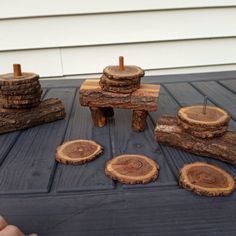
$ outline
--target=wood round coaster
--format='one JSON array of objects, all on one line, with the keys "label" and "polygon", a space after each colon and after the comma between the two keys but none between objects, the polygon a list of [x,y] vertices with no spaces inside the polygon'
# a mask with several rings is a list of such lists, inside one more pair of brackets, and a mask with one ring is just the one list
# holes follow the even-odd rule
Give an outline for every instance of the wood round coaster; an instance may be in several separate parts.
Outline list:
[{"label": "wood round coaster", "polygon": [[149,158],[143,155],[129,154],[125,154],[116,157],[106,163],[105,170],[105,174],[112,179],[120,182],[126,184],[145,184],[155,180],[158,176],[159,169],[159,165],[156,162]]},{"label": "wood round coaster", "polygon": [[182,119],[177,119],[178,125],[180,125],[185,131],[194,136],[198,138],[200,138],[207,139],[221,136],[225,134],[228,130],[228,125],[221,126],[217,127],[204,127],[196,125],[192,125],[181,120]]},{"label": "wood round coaster", "polygon": [[180,171],[180,178],[179,180],[181,185],[186,189],[195,193],[199,195],[214,196],[226,196],[230,194],[234,191],[235,187],[235,181],[232,176],[222,169],[214,165],[209,164],[202,162],[197,162],[185,165]]},{"label": "wood round coaster", "polygon": [[15,96],[30,95],[40,93],[41,90],[42,92],[41,86],[39,85],[25,89],[16,89],[18,90],[11,89],[9,88],[8,90],[4,89],[6,90],[1,89],[0,91],[0,95],[5,96]]},{"label": "wood round coaster", "polygon": [[141,77],[140,79],[140,77],[134,78],[131,80],[124,79],[120,80],[116,80],[110,79],[106,76],[105,77],[104,73],[100,79],[100,82],[105,85],[110,86],[116,87],[131,86],[136,84],[140,84]]},{"label": "wood round coaster", "polygon": [[131,93],[135,91],[140,88],[140,84],[131,85],[127,86],[119,87],[109,86],[105,84],[101,83],[101,80],[99,83],[102,89],[107,92],[118,93]]},{"label": "wood round coaster", "polygon": [[27,109],[34,108],[40,105],[41,101],[38,101],[38,102],[27,104],[1,104],[0,102],[0,108],[9,109]]},{"label": "wood round coaster", "polygon": [[126,66],[125,65],[124,70],[120,70],[119,67],[120,66],[107,66],[103,71],[103,72],[109,79],[118,80],[124,79],[131,80],[135,78],[139,78],[144,76],[144,72],[140,67],[134,66]]},{"label": "wood round coaster", "polygon": [[14,100],[16,101],[21,100],[32,100],[41,98],[42,92],[42,90],[40,90],[37,92],[32,94],[16,95],[4,95],[0,94],[0,100],[4,99],[8,101],[11,100],[9,101]]},{"label": "wood round coaster", "polygon": [[197,106],[192,106],[181,108],[178,113],[178,117],[183,121],[190,124],[191,125],[197,125],[203,127],[215,127],[224,126],[229,123],[230,118],[229,114],[225,111],[217,107],[211,106],[207,106],[206,109],[206,114],[203,113],[203,106],[201,105],[195,105]]},{"label": "wood round coaster", "polygon": [[36,81],[38,81],[39,77],[40,76],[34,73],[24,72],[23,72],[21,76],[15,76],[13,75],[15,74],[11,73],[0,75],[0,85],[8,86],[11,85],[19,85]]},{"label": "wood round coaster", "polygon": [[85,140],[79,139],[81,140],[75,140],[66,142],[57,148],[56,155],[56,160],[61,163],[66,164],[70,164],[74,165],[81,164],[91,161],[97,158],[103,151],[103,150],[102,146],[91,140]]},{"label": "wood round coaster", "polygon": [[32,89],[38,87],[42,88],[41,87],[39,80],[35,80],[37,81],[34,81],[22,84],[12,85],[4,85],[0,86],[2,92],[3,91],[12,91],[16,92],[20,90],[27,90]]}]

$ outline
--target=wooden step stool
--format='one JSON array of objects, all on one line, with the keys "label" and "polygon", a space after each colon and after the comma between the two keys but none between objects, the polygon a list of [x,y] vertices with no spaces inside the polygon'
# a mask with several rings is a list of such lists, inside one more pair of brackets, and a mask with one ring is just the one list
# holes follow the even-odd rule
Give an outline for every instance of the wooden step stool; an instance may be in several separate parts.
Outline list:
[{"label": "wooden step stool", "polygon": [[152,112],[157,110],[157,106],[159,95],[160,89],[160,85],[146,84],[142,84],[139,89],[129,94],[115,93],[103,91],[99,84],[99,80],[98,79],[94,80],[85,80],[80,88],[80,104],[83,106],[88,106],[90,109],[93,121],[95,126],[99,127],[103,127],[107,121],[107,117],[114,115],[113,108],[133,109],[132,127],[134,131],[144,131],[146,123],[146,119],[148,112]]}]

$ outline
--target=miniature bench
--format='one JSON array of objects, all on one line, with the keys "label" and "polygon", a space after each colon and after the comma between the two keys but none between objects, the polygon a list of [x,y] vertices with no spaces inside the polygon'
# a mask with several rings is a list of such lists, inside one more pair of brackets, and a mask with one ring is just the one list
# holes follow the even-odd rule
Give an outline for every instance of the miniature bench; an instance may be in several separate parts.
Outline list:
[{"label": "miniature bench", "polygon": [[133,110],[132,127],[134,131],[144,131],[146,123],[146,119],[148,112],[152,112],[157,110],[157,104],[159,96],[160,89],[160,85],[144,84],[141,85],[140,88],[133,92],[128,94],[117,93],[107,92],[103,90],[99,84],[99,79],[95,80],[85,80],[80,89],[80,104],[83,106],[88,106],[90,109],[93,121],[95,126],[99,127],[103,127],[107,121],[107,117],[114,115],[113,108],[118,108],[129,109]]}]

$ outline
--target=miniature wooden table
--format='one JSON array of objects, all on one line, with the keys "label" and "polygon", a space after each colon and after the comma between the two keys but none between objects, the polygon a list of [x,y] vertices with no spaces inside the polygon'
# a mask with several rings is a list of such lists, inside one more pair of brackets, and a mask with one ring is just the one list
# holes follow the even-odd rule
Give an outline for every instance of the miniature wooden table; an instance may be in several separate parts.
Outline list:
[{"label": "miniature wooden table", "polygon": [[[42,236],[95,236],[99,235],[108,236],[112,235],[145,236],[211,236],[236,236],[236,210],[235,206],[236,198],[235,192],[228,197],[209,198],[197,196],[178,186],[178,169],[185,164],[200,161],[204,161],[218,165],[236,177],[236,167],[213,159],[198,156],[156,143],[153,132],[157,118],[165,114],[175,116],[181,106],[187,106],[202,102],[205,94],[209,97],[209,105],[216,105],[231,113],[230,127],[236,130],[236,78],[236,72],[220,72],[206,74],[161,76],[144,78],[145,83],[161,84],[160,96],[157,111],[150,113],[147,118],[147,126],[143,133],[132,132],[129,122],[132,118],[132,111],[125,109],[115,109],[115,118],[108,118],[107,125],[102,128],[94,127],[89,109],[80,105],[79,98],[79,88],[82,81],[76,80],[69,80],[47,81],[42,82],[44,89],[43,98],[57,97],[64,103],[67,114],[67,119],[21,131],[0,135],[0,214],[6,217],[9,223],[18,225],[27,233],[35,232]],[[159,178],[155,182],[145,185],[124,185],[113,181],[105,176],[103,171],[106,160],[125,153],[134,153],[147,156],[158,162],[160,167]],[[92,139],[104,147],[104,153],[94,161],[80,166],[63,165],[55,162],[55,148],[65,140],[78,139]]]},{"label": "miniature wooden table", "polygon": [[118,108],[129,109],[133,110],[132,127],[134,131],[144,131],[146,123],[146,119],[148,112],[152,112],[157,110],[159,94],[160,90],[160,85],[152,84],[141,84],[139,89],[129,94],[107,92],[102,90],[99,84],[99,80],[87,80],[80,86],[80,102],[82,106],[88,106],[90,109],[94,125],[98,127],[103,127],[107,122],[106,116],[113,116],[113,108]]}]

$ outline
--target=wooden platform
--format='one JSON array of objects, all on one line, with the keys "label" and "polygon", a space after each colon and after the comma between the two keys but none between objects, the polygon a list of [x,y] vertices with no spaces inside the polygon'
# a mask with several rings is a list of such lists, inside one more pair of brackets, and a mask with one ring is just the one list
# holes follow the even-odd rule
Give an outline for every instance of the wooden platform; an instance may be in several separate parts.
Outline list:
[{"label": "wooden platform", "polygon": [[[228,197],[211,198],[197,196],[181,188],[178,184],[178,169],[185,164],[200,161],[204,161],[215,164],[223,168],[236,178],[236,167],[210,158],[198,156],[160,144],[155,141],[153,132],[157,119],[166,113],[174,117],[180,107],[189,105],[202,103],[205,94],[210,98],[210,104],[219,106],[231,113],[230,129],[236,130],[236,78],[236,72],[217,73],[188,75],[148,77],[143,78],[143,82],[161,84],[158,110],[147,115],[147,127],[143,133],[134,132],[130,129],[131,111],[126,109],[116,109],[114,118],[108,118],[106,127],[98,128],[93,126],[89,109],[80,105],[79,98],[79,89],[81,81],[73,80],[43,81],[44,93],[44,98],[57,97],[64,103],[67,114],[65,119],[26,130],[0,135],[0,213],[5,216],[9,223],[19,225],[27,234],[35,232],[42,236],[95,236],[99,235],[108,236],[112,235],[123,236],[217,236],[235,236],[236,228],[235,222],[236,214],[235,206],[236,192]],[[113,157],[125,153],[145,155],[158,162],[160,168],[159,177],[155,182],[145,185],[137,185],[131,186],[118,183],[106,177],[103,171],[105,163]],[[91,163],[79,166],[64,165],[56,163],[55,158],[56,147],[62,143],[72,139],[93,139],[104,147],[104,153]]]}]

